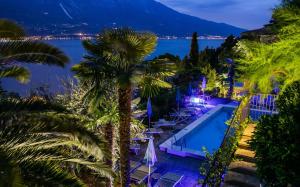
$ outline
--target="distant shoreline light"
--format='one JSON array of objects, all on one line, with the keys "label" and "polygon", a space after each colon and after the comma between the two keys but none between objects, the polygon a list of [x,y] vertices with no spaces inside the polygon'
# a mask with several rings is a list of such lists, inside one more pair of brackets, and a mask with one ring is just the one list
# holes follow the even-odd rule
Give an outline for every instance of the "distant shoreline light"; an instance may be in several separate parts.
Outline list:
[{"label": "distant shoreline light", "polygon": [[[72,40],[76,39],[81,40],[86,40],[93,39],[97,36],[96,35],[80,33],[76,34],[68,35],[56,35],[38,36],[30,36],[23,39],[28,40]],[[163,40],[174,40],[183,39],[190,40],[193,38],[191,37],[186,37],[168,36],[160,36],[162,37],[158,37],[158,39]],[[198,39],[201,40],[225,40],[226,38],[227,37],[219,36],[199,36]]]}]

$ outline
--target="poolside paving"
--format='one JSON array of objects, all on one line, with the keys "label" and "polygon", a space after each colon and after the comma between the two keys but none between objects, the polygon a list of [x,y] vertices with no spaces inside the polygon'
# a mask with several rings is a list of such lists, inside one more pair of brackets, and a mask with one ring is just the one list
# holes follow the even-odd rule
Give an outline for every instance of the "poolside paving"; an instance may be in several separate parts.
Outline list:
[{"label": "poolside paving", "polygon": [[[155,166],[159,168],[154,172],[154,178],[158,178],[162,175],[168,172],[173,172],[180,175],[185,175],[180,183],[175,186],[179,187],[181,186],[186,187],[195,187],[200,186],[198,183],[199,179],[204,178],[200,174],[200,169],[201,165],[204,161],[203,159],[197,158],[181,157],[175,156],[159,150],[159,145],[168,139],[180,130],[184,128],[194,120],[191,120],[185,123],[177,125],[175,129],[169,128],[164,128],[164,134],[156,135],[154,140],[156,152],[158,160],[157,165]],[[225,99],[216,98],[209,101],[209,106],[210,104],[209,110],[215,107],[219,104],[226,104],[235,105],[238,103],[234,102],[229,103],[229,101]],[[147,142],[143,142],[145,143],[141,143],[141,150],[139,155],[131,154],[131,160],[138,161],[142,161],[147,147]],[[152,179],[152,183],[156,183],[156,179]],[[196,118],[198,119],[203,115],[201,115]]]}]

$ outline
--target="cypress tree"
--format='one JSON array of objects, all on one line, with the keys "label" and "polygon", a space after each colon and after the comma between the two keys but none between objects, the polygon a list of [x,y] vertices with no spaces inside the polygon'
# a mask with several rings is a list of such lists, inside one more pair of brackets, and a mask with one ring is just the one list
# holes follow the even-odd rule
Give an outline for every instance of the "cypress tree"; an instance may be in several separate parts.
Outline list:
[{"label": "cypress tree", "polygon": [[192,67],[191,61],[190,60],[188,56],[185,56],[182,61],[184,69],[187,71],[189,71]]},{"label": "cypress tree", "polygon": [[199,58],[199,49],[198,40],[198,36],[197,32],[194,32],[192,38],[191,47],[189,57],[191,62],[194,66],[198,64]]}]

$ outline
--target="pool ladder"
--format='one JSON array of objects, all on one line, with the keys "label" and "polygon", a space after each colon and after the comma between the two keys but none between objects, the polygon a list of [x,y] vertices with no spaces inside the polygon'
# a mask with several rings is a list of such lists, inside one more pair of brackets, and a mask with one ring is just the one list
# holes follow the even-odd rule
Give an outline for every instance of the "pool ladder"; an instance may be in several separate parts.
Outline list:
[{"label": "pool ladder", "polygon": [[181,147],[181,152],[183,148],[183,145],[185,149],[186,147],[186,139],[184,138],[182,138],[180,143]]},{"label": "pool ladder", "polygon": [[173,136],[173,141],[171,145],[173,149],[173,145],[177,143],[178,142],[181,150],[182,152],[183,148],[186,148],[186,139],[185,138],[181,138],[179,142],[177,140],[176,136]]},{"label": "pool ladder", "polygon": [[176,136],[174,135],[172,140],[171,141],[171,147],[173,150],[173,145],[176,144],[177,140]]}]

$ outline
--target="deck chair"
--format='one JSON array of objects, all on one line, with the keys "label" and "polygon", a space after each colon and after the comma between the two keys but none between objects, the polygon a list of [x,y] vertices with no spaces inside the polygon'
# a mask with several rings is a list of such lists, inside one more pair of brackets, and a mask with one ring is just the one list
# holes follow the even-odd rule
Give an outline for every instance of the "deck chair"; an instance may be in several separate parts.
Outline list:
[{"label": "deck chair", "polygon": [[142,165],[142,163],[130,160],[130,172],[132,172],[136,169]]},{"label": "deck chair", "polygon": [[155,183],[154,187],[174,187],[182,180],[183,176],[184,175],[180,175],[170,172],[167,173],[160,177],[156,184]]},{"label": "deck chair", "polygon": [[141,148],[140,144],[136,143],[135,144],[131,144],[130,147],[130,151],[134,152],[136,156],[137,155],[138,155],[141,149]]},{"label": "deck chair", "polygon": [[149,129],[145,129],[147,130],[143,133],[146,134],[161,134],[165,132],[160,128],[151,128]]},{"label": "deck chair", "polygon": [[[141,184],[143,182],[148,178],[149,174],[149,170],[148,166],[144,165],[142,165],[140,166],[134,170],[131,174],[131,181],[137,183],[137,184]],[[151,167],[151,170],[150,175],[158,169],[155,167]]]}]

